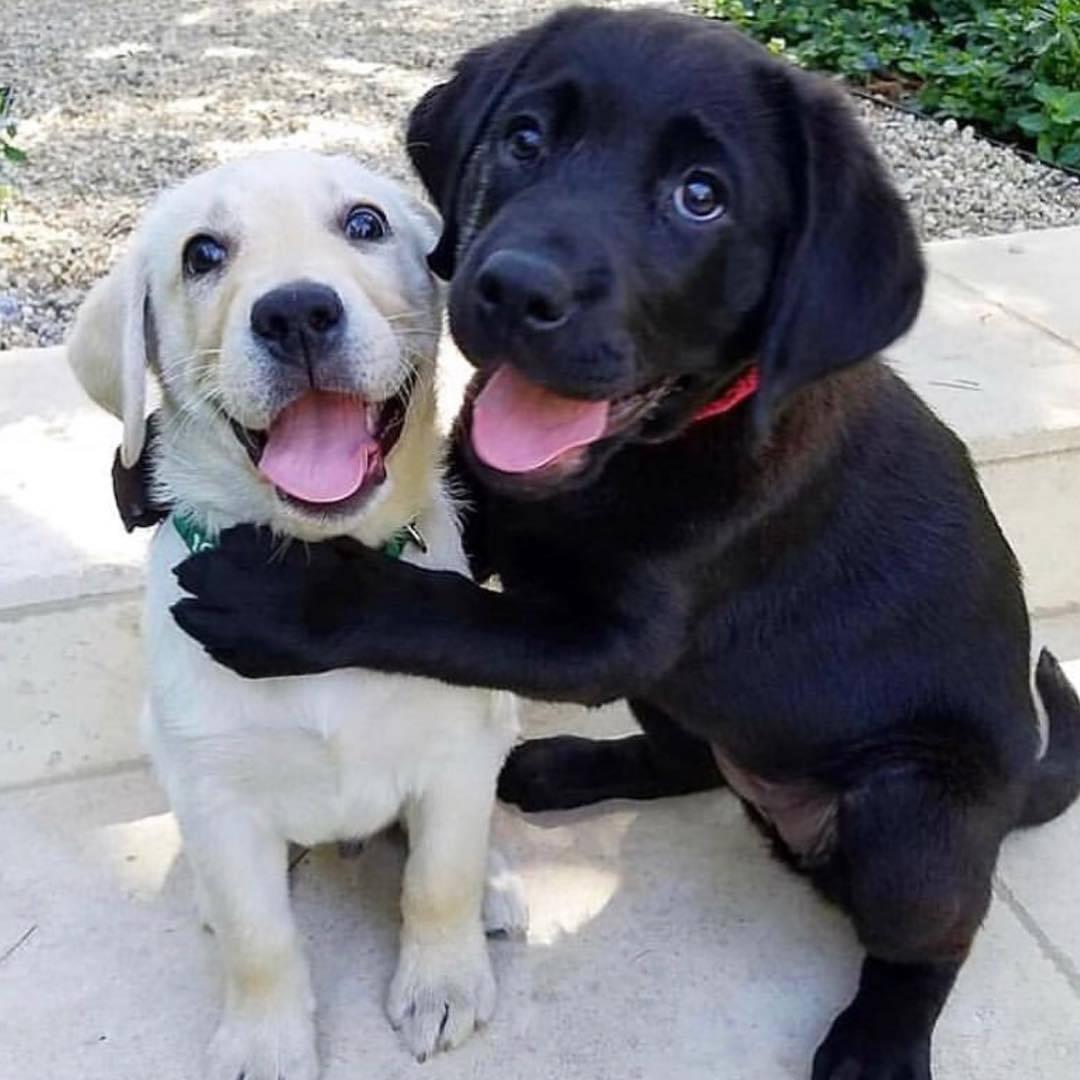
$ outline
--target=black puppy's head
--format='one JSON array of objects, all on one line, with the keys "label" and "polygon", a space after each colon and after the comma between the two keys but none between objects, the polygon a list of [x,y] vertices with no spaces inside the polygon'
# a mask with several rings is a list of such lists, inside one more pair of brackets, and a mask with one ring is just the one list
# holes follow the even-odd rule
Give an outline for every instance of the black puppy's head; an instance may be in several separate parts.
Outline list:
[{"label": "black puppy's head", "polygon": [[502,486],[551,489],[587,479],[626,441],[659,441],[681,433],[698,409],[756,361],[762,378],[754,409],[761,429],[801,386],[880,351],[909,327],[922,300],[923,266],[908,216],[841,95],[825,82],[777,60],[742,36],[713,22],[685,16],[577,8],[464,56],[451,80],[429,92],[412,113],[407,139],[413,163],[444,216],[444,233],[430,260],[437,273],[452,278],[450,317],[453,334],[483,381],[469,418],[473,454]]}]

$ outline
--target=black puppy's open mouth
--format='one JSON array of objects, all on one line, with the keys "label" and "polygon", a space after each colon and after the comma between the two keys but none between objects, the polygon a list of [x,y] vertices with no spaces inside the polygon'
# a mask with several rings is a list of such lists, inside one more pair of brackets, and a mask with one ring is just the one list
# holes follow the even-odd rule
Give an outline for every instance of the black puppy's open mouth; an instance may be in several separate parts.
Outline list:
[{"label": "black puppy's open mouth", "polygon": [[312,389],[280,411],[265,430],[250,429],[229,417],[230,427],[257,471],[272,484],[281,499],[307,512],[318,515],[351,513],[386,479],[386,461],[401,435],[416,378],[412,373],[396,394],[380,402],[371,402],[358,395]]},{"label": "black puppy's open mouth", "polygon": [[471,442],[479,462],[501,473],[523,475],[569,474],[585,462],[590,445],[625,434],[643,425],[678,382],[674,377],[662,378],[619,398],[594,400],[563,397],[533,382],[510,365],[505,363],[490,376],[472,402]]}]

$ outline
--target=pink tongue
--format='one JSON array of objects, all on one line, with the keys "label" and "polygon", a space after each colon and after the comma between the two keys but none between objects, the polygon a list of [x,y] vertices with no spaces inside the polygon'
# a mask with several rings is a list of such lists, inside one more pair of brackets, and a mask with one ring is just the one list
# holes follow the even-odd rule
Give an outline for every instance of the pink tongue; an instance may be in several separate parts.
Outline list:
[{"label": "pink tongue", "polygon": [[549,463],[568,450],[592,443],[604,433],[607,423],[609,403],[605,401],[585,401],[561,397],[530,381],[508,364],[499,367],[473,402],[472,445],[479,459],[491,468],[510,473],[528,472]]},{"label": "pink tongue", "polygon": [[283,491],[297,498],[314,503],[333,503],[350,496],[360,488],[370,469],[380,461],[379,446],[367,427],[365,403],[361,399],[319,391],[311,391],[280,413],[269,429],[267,443],[259,463],[259,471]]}]

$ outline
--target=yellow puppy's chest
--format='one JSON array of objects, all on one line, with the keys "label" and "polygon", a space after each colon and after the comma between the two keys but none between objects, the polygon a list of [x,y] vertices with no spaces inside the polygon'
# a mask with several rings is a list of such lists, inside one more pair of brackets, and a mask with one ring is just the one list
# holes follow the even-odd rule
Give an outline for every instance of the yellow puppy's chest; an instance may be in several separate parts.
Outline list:
[{"label": "yellow puppy's chest", "polygon": [[[159,773],[176,794],[197,787],[208,798],[241,805],[270,819],[285,837],[306,844],[363,837],[390,824],[448,768],[475,770],[479,782],[489,782],[516,735],[516,717],[511,698],[484,690],[453,687],[431,680],[350,669],[294,678],[248,681],[216,663],[174,622],[169,609],[183,595],[171,571],[189,552],[177,530],[166,523],[153,539],[145,616],[151,691],[146,733]],[[410,547],[402,557],[430,568],[464,570],[465,562],[453,517],[444,499],[437,499],[419,523],[428,551]]]},{"label": "yellow puppy's chest", "polygon": [[182,703],[158,692],[151,716],[159,741],[168,744],[167,760],[184,760],[202,783],[232,796],[271,818],[280,832],[295,842],[311,844],[363,837],[394,822],[407,799],[420,796],[445,761],[473,754],[488,761],[506,751],[513,731],[493,715],[490,693],[452,688],[431,681],[362,671],[335,672],[320,676],[257,682],[242,680],[200,654],[193,663],[202,669],[197,690]]}]

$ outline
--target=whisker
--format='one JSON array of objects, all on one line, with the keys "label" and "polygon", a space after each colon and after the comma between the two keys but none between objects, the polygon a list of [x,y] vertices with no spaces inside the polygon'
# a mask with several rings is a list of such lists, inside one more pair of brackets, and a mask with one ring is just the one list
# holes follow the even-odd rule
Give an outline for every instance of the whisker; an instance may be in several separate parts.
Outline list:
[{"label": "whisker", "polygon": [[286,534],[282,534],[279,538],[279,542],[272,550],[270,556],[270,561],[275,561],[279,562],[283,561],[291,544],[294,542],[295,538]]}]

